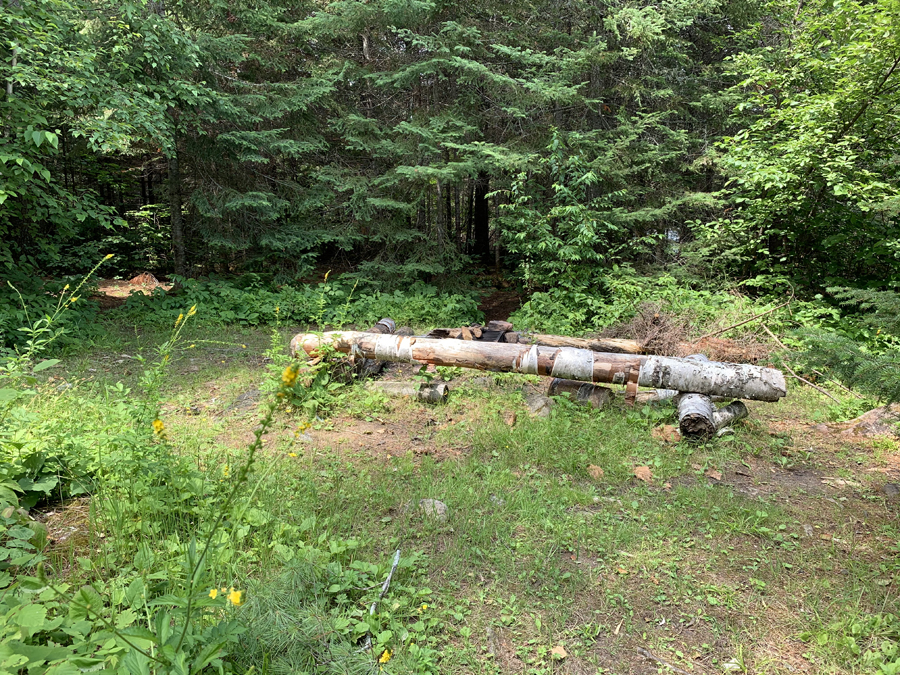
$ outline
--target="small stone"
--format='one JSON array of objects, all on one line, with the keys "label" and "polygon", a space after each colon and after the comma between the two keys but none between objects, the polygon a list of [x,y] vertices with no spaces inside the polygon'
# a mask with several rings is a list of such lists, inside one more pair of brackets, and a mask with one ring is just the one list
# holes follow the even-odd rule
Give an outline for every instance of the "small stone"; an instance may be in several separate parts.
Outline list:
[{"label": "small stone", "polygon": [[517,420],[517,414],[513,411],[506,411],[500,414],[503,421],[506,425],[511,427],[514,426]]},{"label": "small stone", "polygon": [[435,499],[423,499],[418,502],[419,510],[423,512],[426,516],[433,517],[441,522],[447,522],[449,515],[449,507],[444,503]]},{"label": "small stone", "polygon": [[882,491],[888,499],[893,501],[900,499],[900,485],[893,483],[887,483],[882,486]]},{"label": "small stone", "polygon": [[525,397],[525,402],[528,409],[532,416],[545,418],[550,416],[553,402],[549,397],[541,394],[530,394]]},{"label": "small stone", "polygon": [[239,395],[231,405],[226,408],[225,413],[229,413],[238,410],[242,410],[250,408],[257,404],[261,395],[261,391],[258,389],[254,389]]},{"label": "small stone", "polygon": [[493,494],[491,494],[489,500],[494,504],[498,506],[502,506],[506,504],[505,500]]},{"label": "small stone", "polygon": [[803,524],[804,535],[807,537],[813,537],[814,535],[814,529],[811,525],[807,524]]}]

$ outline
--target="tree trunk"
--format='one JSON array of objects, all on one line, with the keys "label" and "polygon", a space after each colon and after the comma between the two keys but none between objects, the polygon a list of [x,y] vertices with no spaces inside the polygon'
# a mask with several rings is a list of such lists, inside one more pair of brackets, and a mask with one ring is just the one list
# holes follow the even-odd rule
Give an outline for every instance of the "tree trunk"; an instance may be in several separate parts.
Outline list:
[{"label": "tree trunk", "polygon": [[479,257],[486,263],[490,263],[490,231],[489,226],[490,212],[488,200],[486,196],[489,192],[489,177],[485,172],[480,172],[475,182],[474,197],[473,229],[474,245],[473,254]]},{"label": "tree trunk", "polygon": [[337,331],[321,337],[314,334],[298,334],[291,342],[291,353],[315,354],[323,340],[332,343],[338,351],[388,361],[454,366],[503,372],[516,372],[590,382],[614,383],[691,392],[766,401],[776,401],[786,395],[785,379],[781,371],[755,366],[712,362],[706,363],[668,357],[599,353],[581,349],[547,347],[459,340],[447,340]]},{"label": "tree trunk", "polygon": [[168,159],[171,237],[174,251],[174,258],[175,274],[185,278],[187,274],[182,207],[181,176],[178,154],[177,142]]}]

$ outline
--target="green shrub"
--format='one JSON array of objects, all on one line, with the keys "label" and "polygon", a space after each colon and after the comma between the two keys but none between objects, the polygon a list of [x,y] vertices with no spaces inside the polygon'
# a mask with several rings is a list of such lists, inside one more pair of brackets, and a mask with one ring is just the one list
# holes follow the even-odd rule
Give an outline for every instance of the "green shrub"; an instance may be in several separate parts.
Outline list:
[{"label": "green shrub", "polygon": [[435,287],[420,282],[414,283],[406,289],[387,292],[367,284],[357,285],[346,280],[324,281],[315,285],[297,286],[276,286],[255,275],[246,275],[237,280],[214,279],[203,281],[183,279],[181,292],[174,294],[158,290],[148,296],[134,293],[119,312],[129,320],[142,323],[152,322],[170,325],[185,306],[196,306],[199,314],[206,322],[254,326],[272,323],[277,319],[284,324],[313,324],[335,326],[350,324],[370,326],[383,317],[391,317],[400,325],[456,325],[465,324],[481,319],[477,292],[445,294]]}]

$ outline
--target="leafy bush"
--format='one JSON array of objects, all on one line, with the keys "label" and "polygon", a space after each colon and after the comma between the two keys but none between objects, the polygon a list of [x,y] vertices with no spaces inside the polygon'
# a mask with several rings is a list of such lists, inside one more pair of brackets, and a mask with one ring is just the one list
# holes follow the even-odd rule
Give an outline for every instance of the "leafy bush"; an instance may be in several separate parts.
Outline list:
[{"label": "leafy bush", "polygon": [[[68,292],[79,283],[75,278],[65,278],[51,281],[42,279],[33,269],[10,265],[5,271],[5,283],[0,284],[0,356],[13,353],[16,348],[25,349],[28,336],[21,328],[35,328],[35,323],[58,312],[61,301],[75,294]],[[80,342],[89,341],[99,330],[96,321],[99,308],[97,304],[87,299],[93,289],[89,279],[80,288],[75,301],[69,303],[66,312],[58,315],[56,327],[64,330],[59,336],[60,345],[74,344],[76,333]]]},{"label": "leafy bush", "polygon": [[342,326],[346,324],[371,325],[384,317],[391,317],[400,325],[457,325],[480,320],[476,292],[444,294],[435,287],[420,282],[414,283],[406,289],[387,292],[365,285],[361,287],[346,280],[324,281],[316,285],[298,286],[275,286],[254,275],[247,275],[237,280],[214,279],[206,281],[181,279],[183,290],[175,295],[159,290],[148,296],[133,294],[119,312],[135,322],[158,322],[164,324],[173,322],[184,306],[195,305],[205,321],[253,326],[275,322],[276,318],[283,323]]},{"label": "leafy bush", "polygon": [[656,276],[640,276],[630,267],[614,267],[610,272],[597,275],[590,280],[533,294],[525,305],[510,318],[520,328],[571,335],[596,330],[632,319],[642,302],[654,302],[664,305],[673,313],[691,312],[699,325],[720,317],[724,309],[735,307],[735,297],[724,291],[712,291],[701,288],[694,288],[668,274]]},{"label": "leafy bush", "polygon": [[884,613],[844,619],[834,622],[821,631],[802,633],[801,639],[812,643],[819,652],[823,652],[830,659],[848,666],[862,666],[865,672],[879,673],[883,675],[900,675],[900,619],[896,614]]}]

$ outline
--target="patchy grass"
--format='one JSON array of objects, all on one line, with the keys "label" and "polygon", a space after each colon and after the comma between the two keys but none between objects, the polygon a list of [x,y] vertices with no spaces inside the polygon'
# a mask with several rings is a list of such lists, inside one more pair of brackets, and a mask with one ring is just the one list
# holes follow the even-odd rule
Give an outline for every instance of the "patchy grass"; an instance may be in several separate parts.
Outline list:
[{"label": "patchy grass", "polygon": [[[843,415],[810,389],[796,389],[780,404],[751,404],[751,416],[733,436],[704,445],[666,444],[651,436],[651,428],[674,417],[668,405],[630,410],[617,403],[599,413],[558,401],[550,419],[530,418],[522,394],[540,386],[534,377],[453,373],[451,401],[440,408],[382,396],[357,384],[343,390],[340,409],[299,431],[299,411],[281,409],[249,486],[262,506],[254,527],[231,535],[238,554],[222,576],[249,583],[256,639],[273,651],[278,618],[295,609],[289,587],[312,574],[296,565],[296,552],[275,542],[280,527],[295,525],[305,541],[352,540],[359,560],[389,562],[395,549],[417,554],[418,565],[401,570],[396,584],[416,582],[429,591],[417,613],[434,621],[429,643],[439,656],[431,666],[413,652],[401,650],[385,672],[532,673],[667,673],[669,664],[687,672],[808,673],[872,672],[881,643],[897,639],[896,623],[874,619],[896,613],[898,523],[895,503],[887,501],[880,487],[900,476],[900,447],[892,440],[845,437],[821,425]],[[263,356],[271,337],[261,332],[229,329],[208,343],[200,333],[188,336],[195,346],[176,360],[165,398],[164,417],[170,441],[218,481],[237,463],[253,433],[270,374]],[[158,342],[159,335],[119,329],[103,344],[70,359],[56,371],[98,397],[111,390],[135,389],[140,365],[135,358]],[[63,572],[77,577],[89,526],[84,500],[45,513]],[[438,499],[449,507],[446,520],[429,516],[416,506],[421,499]],[[285,673],[300,666],[299,646],[278,662]],[[395,379],[411,377],[411,369],[394,366],[384,376]],[[635,467],[649,467],[652,480],[638,480]],[[603,468],[602,479],[591,477],[588,466]],[[364,606],[378,595],[369,589]]]}]

